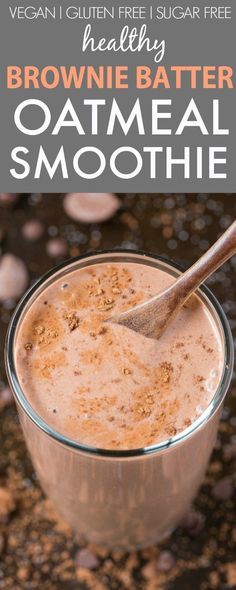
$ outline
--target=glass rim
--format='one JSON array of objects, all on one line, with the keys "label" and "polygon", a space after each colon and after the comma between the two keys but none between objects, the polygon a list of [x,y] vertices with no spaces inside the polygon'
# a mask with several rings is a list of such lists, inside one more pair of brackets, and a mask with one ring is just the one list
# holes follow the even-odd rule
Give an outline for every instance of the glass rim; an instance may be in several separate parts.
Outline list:
[{"label": "glass rim", "polygon": [[19,322],[27,304],[40,288],[49,280],[65,269],[87,259],[119,255],[124,255],[144,258],[144,264],[147,259],[165,264],[180,273],[185,270],[181,265],[172,260],[154,253],[139,250],[116,248],[91,252],[69,259],[54,267],[42,275],[26,292],[17,305],[9,324],[5,344],[5,363],[8,380],[16,400],[23,411],[34,424],[48,436],[63,445],[86,454],[110,458],[118,458],[139,457],[167,450],[181,443],[189,438],[211,418],[220,406],[227,392],[232,376],[234,361],[234,350],[232,334],[229,323],[221,305],[209,288],[203,285],[197,289],[196,293],[201,295],[214,311],[219,321],[224,339],[223,343],[225,352],[224,363],[220,382],[210,403],[204,411],[189,427],[172,437],[153,445],[140,448],[119,450],[111,449],[105,449],[81,443],[59,432],[50,426],[33,408],[27,399],[18,380],[14,357],[14,341]]}]

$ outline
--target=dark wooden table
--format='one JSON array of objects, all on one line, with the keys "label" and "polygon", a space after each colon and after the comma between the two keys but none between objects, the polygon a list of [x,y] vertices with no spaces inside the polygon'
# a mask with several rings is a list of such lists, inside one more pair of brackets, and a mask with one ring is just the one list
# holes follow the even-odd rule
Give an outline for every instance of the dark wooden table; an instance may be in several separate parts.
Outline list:
[{"label": "dark wooden table", "polygon": [[[178,528],[170,538],[160,546],[130,554],[116,551],[110,554],[103,548],[86,545],[81,539],[75,538],[55,513],[50,503],[42,494],[25,447],[15,408],[10,399],[2,402],[1,390],[6,383],[3,362],[4,337],[13,306],[12,301],[0,306],[0,433],[0,590],[80,590],[88,588],[92,590],[199,590],[236,588],[236,512],[235,508],[236,426],[236,388],[234,379],[225,405],[216,446],[205,480],[195,503],[195,509],[183,526]],[[113,219],[101,225],[84,225],[71,221],[64,212],[61,195],[22,195],[14,207],[0,206],[0,252],[13,252],[27,263],[32,281],[62,259],[47,256],[46,244],[53,236],[66,239],[67,251],[64,257],[73,256],[92,250],[117,247],[145,249],[172,258],[185,265],[190,265],[236,217],[236,195],[152,195],[121,195],[122,207]],[[224,307],[236,336],[236,260],[232,259],[207,282]],[[27,242],[20,231],[26,220],[33,218],[41,219],[45,227],[43,238],[35,242]],[[7,493],[2,504],[1,488]]]}]

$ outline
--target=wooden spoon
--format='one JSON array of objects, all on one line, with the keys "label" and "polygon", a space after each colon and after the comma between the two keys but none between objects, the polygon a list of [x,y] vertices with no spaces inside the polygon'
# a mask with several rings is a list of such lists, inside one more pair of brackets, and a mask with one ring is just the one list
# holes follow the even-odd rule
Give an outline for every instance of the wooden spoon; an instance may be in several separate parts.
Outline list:
[{"label": "wooden spoon", "polygon": [[145,302],[134,307],[129,310],[111,317],[108,321],[125,326],[150,338],[160,338],[168,325],[174,318],[189,297],[203,282],[207,278],[217,269],[236,253],[236,221],[234,221],[218,240],[196,263],[185,272],[168,288]]}]

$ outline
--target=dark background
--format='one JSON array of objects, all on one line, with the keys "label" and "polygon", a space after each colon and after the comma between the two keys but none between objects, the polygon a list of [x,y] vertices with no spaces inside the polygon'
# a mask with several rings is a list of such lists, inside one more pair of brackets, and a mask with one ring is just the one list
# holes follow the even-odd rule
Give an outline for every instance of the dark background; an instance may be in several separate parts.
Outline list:
[{"label": "dark background", "polygon": [[[236,558],[235,553],[236,531],[235,496],[236,438],[236,389],[234,380],[227,397],[215,450],[203,485],[195,503],[195,510],[167,541],[160,546],[130,554],[116,551],[110,554],[104,549],[85,544],[81,539],[72,535],[68,528],[56,515],[49,501],[43,497],[26,451],[15,408],[10,397],[2,395],[6,385],[3,361],[3,351],[5,332],[15,303],[8,299],[0,308],[0,435],[0,590],[82,590],[88,588],[95,590],[220,590],[236,588]],[[164,255],[188,266],[201,255],[236,217],[236,195],[148,195],[138,194],[120,195],[122,206],[116,215],[107,223],[87,225],[75,222],[68,218],[63,208],[63,195],[21,195],[13,206],[0,205],[0,253],[11,252],[25,260],[33,281],[55,264],[68,257],[103,248],[138,248]],[[236,283],[235,278],[236,260],[234,257],[207,282],[221,302],[236,336]],[[43,237],[34,242],[29,242],[23,237],[22,228],[28,219],[40,219],[44,227]],[[62,255],[50,257],[50,240],[60,238]],[[1,488],[8,494],[8,502],[1,503]]]}]

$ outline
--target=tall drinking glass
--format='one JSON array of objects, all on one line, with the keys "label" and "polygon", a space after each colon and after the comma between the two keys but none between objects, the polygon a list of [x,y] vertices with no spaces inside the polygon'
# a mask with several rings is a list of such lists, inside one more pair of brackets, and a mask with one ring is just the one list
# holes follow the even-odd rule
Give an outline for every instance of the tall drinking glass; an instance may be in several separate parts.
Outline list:
[{"label": "tall drinking glass", "polygon": [[85,255],[67,262],[49,272],[29,290],[19,304],[10,323],[6,343],[6,366],[9,380],[16,402],[27,446],[42,487],[71,527],[91,542],[103,544],[111,548],[131,549],[146,546],[164,538],[176,527],[194,498],[202,481],[215,441],[224,398],[229,386],[233,365],[233,342],[228,322],[219,303],[207,288],[198,289],[198,295],[210,312],[223,344],[224,364],[220,383],[209,406],[193,424],[181,433],[150,447],[122,451],[106,450],[84,445],[59,433],[51,427],[33,410],[20,385],[15,364],[15,344],[20,324],[37,296],[58,278],[65,278],[70,271],[102,263],[130,262],[160,269],[177,278],[181,271],[178,266],[157,256],[126,250]]}]

